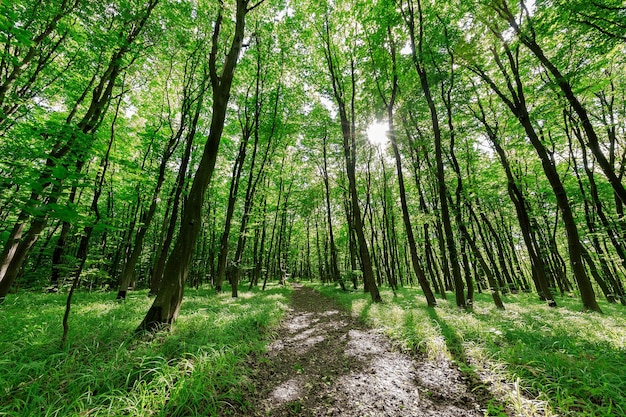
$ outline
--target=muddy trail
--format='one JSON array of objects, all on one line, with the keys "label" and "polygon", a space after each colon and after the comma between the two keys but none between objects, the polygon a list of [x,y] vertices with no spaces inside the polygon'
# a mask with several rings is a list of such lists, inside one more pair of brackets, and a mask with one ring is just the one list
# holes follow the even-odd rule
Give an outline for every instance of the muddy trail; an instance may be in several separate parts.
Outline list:
[{"label": "muddy trail", "polygon": [[[266,354],[251,360],[254,390],[249,395],[249,407],[245,410],[239,410],[233,415],[250,416],[435,416],[441,417],[482,416],[490,398],[486,389],[465,376],[451,363],[441,362],[435,363],[399,352],[382,334],[363,325],[335,302],[306,287],[296,285],[288,312]],[[233,409],[223,411],[232,415]]]}]

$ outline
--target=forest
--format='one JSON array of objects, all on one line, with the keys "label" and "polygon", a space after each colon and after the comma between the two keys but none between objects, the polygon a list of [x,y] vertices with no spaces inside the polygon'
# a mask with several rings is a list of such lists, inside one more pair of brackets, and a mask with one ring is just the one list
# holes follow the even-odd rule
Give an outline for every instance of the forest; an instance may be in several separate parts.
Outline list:
[{"label": "forest", "polygon": [[[0,349],[0,416],[123,415],[370,415],[626,416],[626,186],[626,7],[620,0],[190,0],[4,0],[0,2]],[[418,361],[414,373],[457,375],[467,393],[465,406],[450,391],[435,394],[438,383],[416,386],[422,406],[403,396],[380,397],[373,383],[347,382],[327,369],[302,386],[313,391],[349,385],[371,405],[354,404],[334,392],[324,407],[302,395],[280,400],[267,382],[284,383],[270,367],[280,362],[271,349],[293,323],[314,313],[323,325],[333,313],[347,326],[341,340],[374,330],[388,357]],[[317,356],[353,362],[344,345],[319,347],[334,338],[324,332],[310,346]],[[281,365],[300,378],[313,375],[304,358]],[[259,403],[271,390],[275,403]],[[460,410],[436,408],[455,401]]]}]

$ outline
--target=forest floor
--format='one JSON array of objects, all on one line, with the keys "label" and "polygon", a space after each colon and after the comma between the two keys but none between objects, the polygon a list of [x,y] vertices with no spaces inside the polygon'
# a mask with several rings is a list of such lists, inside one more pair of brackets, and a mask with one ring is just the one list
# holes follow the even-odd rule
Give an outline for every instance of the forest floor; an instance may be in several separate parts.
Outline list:
[{"label": "forest floor", "polygon": [[[481,382],[464,375],[450,360],[439,363],[399,352],[380,332],[367,327],[335,302],[304,286],[295,285],[288,313],[265,354],[250,359],[254,390],[248,394],[249,406],[247,410],[237,410],[234,415],[275,416],[440,416],[482,416],[489,403],[494,401],[490,393]],[[233,414],[233,409],[222,411]]]}]

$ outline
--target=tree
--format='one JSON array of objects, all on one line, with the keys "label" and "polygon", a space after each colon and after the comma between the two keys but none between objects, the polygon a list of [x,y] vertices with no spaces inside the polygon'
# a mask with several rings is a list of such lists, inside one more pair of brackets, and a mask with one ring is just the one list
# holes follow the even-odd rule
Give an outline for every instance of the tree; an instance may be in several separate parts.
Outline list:
[{"label": "tree", "polygon": [[365,237],[356,184],[356,128],[355,124],[356,76],[354,57],[350,56],[349,60],[348,81],[344,80],[342,76],[344,69],[340,67],[331,35],[331,29],[327,10],[325,17],[324,27],[321,36],[324,43],[324,56],[328,69],[334,98],[339,110],[343,142],[344,156],[348,181],[354,228],[358,241],[359,252],[361,257],[365,287],[374,302],[382,301],[376,283],[372,266],[372,262]]},{"label": "tree", "polygon": [[520,16],[525,18],[523,22],[525,26],[524,29],[518,22],[518,18],[514,16],[506,0],[499,0],[492,5],[500,17],[506,20],[525,46],[530,50],[554,78],[556,83],[577,115],[586,135],[588,141],[587,145],[593,154],[619,199],[626,204],[626,190],[615,172],[613,167],[602,151],[599,138],[593,125],[587,110],[576,95],[570,81],[546,55],[543,49],[538,43],[530,14],[525,4],[521,2],[522,11]]},{"label": "tree", "polygon": [[421,0],[417,1],[417,16],[413,0],[408,0],[402,7],[403,17],[409,31],[412,50],[413,63],[419,76],[421,87],[430,112],[434,138],[436,167],[439,201],[441,208],[441,218],[445,233],[446,248],[448,253],[453,275],[457,306],[465,309],[466,303],[464,292],[464,286],[461,276],[458,258],[458,254],[454,238],[448,202],[448,193],[445,179],[441,132],[438,112],[433,99],[425,65],[424,50],[424,17]]},{"label": "tree", "polygon": [[[407,201],[406,192],[402,167],[402,160],[397,143],[394,119],[394,112],[399,89],[398,71],[396,58],[397,54],[396,42],[393,36],[392,29],[390,22],[386,22],[388,27],[381,29],[386,30],[386,36],[381,39],[388,47],[384,52],[388,57],[390,68],[386,68],[385,73],[389,74],[391,80],[381,80],[376,77],[375,81],[380,98],[384,105],[387,115],[388,131],[388,135],[392,148],[396,164],[396,168],[402,213],[405,230],[410,252],[412,265],[420,285],[425,295],[428,306],[432,307],[436,306],[436,301],[425,274],[418,256],[416,240],[414,234]],[[372,60],[375,67],[386,65],[380,62],[376,62],[372,56]],[[386,93],[384,83],[389,83],[391,92]]]},{"label": "tree", "polygon": [[210,129],[198,167],[182,214],[179,234],[166,265],[163,278],[157,296],[138,329],[149,331],[154,331],[175,321],[181,305],[185,282],[188,274],[194,247],[198,238],[201,227],[202,208],[205,194],[211,179],[215,165],[225,121],[230,92],[245,33],[245,19],[247,14],[262,4],[263,0],[252,5],[248,0],[236,0],[235,11],[235,24],[229,49],[218,75],[218,59],[225,7],[220,5],[215,22],[212,37],[212,44],[209,60],[209,69],[213,103]]},{"label": "tree", "polygon": [[[158,4],[158,0],[151,0],[138,10],[129,11],[132,17],[118,35],[119,43],[113,50],[104,70],[99,73],[94,74],[88,86],[70,111],[65,121],[54,130],[43,132],[42,136],[54,143],[44,165],[39,172],[37,181],[25,206],[18,217],[0,257],[0,300],[4,299],[21,268],[27,255],[47,223],[50,209],[55,207],[61,195],[63,179],[67,176],[72,161],[89,158],[90,137],[98,129],[106,113],[118,78],[125,68],[134,62],[133,54],[138,52],[134,47],[134,43],[138,39],[147,23],[152,12]],[[78,122],[74,122],[75,116],[85,98],[91,90],[91,99],[87,108]]]},{"label": "tree", "polygon": [[517,119],[534,147],[540,159],[545,174],[551,186],[558,203],[566,233],[571,266],[580,290],[584,308],[591,310],[601,312],[596,300],[593,288],[585,270],[582,255],[582,248],[579,238],[578,228],[575,221],[565,188],[562,183],[553,161],[550,156],[534,126],[526,104],[523,82],[520,74],[518,61],[508,43],[499,31],[492,27],[493,33],[499,40],[503,50],[505,62],[501,60],[495,48],[491,50],[493,58],[505,81],[506,94],[483,68],[473,65],[472,69],[493,91],[507,106]]}]

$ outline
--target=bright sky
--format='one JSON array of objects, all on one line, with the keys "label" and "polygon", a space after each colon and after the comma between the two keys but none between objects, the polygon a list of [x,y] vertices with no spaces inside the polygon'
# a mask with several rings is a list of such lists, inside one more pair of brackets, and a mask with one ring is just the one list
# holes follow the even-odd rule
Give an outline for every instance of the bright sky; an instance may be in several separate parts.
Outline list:
[{"label": "bright sky", "polygon": [[381,146],[385,145],[388,141],[387,133],[388,129],[387,123],[378,121],[370,124],[367,129],[367,135],[369,142],[373,145],[377,146]]}]

